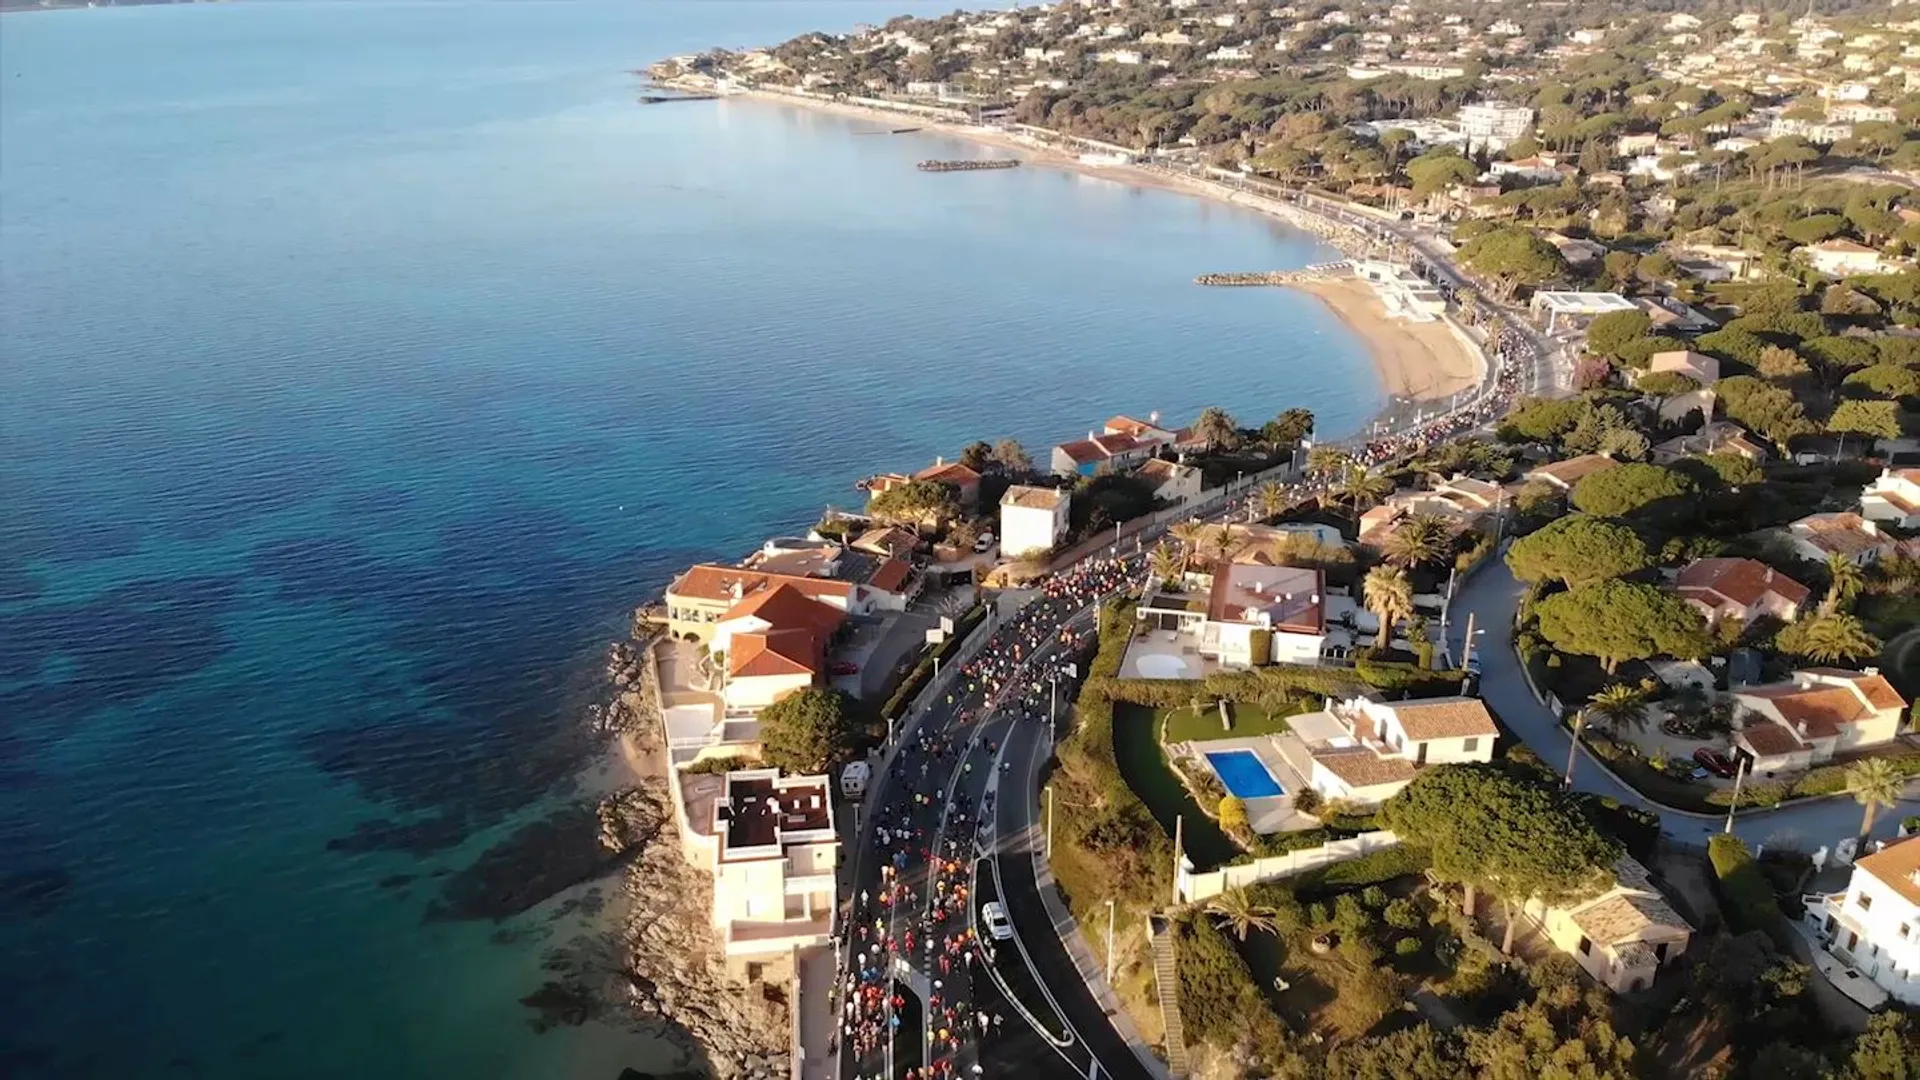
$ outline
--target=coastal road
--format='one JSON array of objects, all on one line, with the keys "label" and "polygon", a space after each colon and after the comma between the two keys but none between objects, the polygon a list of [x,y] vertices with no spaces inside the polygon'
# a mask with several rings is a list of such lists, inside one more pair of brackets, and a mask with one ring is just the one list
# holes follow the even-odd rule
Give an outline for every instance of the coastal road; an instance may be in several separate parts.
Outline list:
[{"label": "coastal road", "polygon": [[[1552,712],[1533,697],[1512,644],[1512,629],[1523,588],[1500,558],[1493,558],[1470,578],[1456,596],[1449,618],[1449,646],[1454,656],[1461,655],[1468,612],[1482,630],[1473,652],[1481,667],[1480,696],[1522,742],[1538,753],[1551,768],[1564,768],[1571,739]],[[1746,810],[1735,816],[1734,831],[1752,846],[1789,847],[1810,851],[1857,835],[1863,809],[1849,797],[1839,796],[1768,810]],[[1724,827],[1724,815],[1703,815],[1669,809],[1652,803],[1602,769],[1583,749],[1575,768],[1574,789],[1606,796],[1659,813],[1663,833],[1683,843],[1700,844]],[[1909,782],[1899,806],[1879,813],[1872,836],[1885,839],[1896,832],[1900,818],[1920,811],[1920,780]]]}]

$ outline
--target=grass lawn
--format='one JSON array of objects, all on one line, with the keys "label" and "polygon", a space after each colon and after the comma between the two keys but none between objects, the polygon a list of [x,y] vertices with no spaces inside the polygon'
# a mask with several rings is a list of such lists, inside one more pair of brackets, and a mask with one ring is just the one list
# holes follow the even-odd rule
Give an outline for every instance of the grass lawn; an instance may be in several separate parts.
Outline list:
[{"label": "grass lawn", "polygon": [[1165,720],[1164,738],[1166,742],[1201,741],[1233,737],[1249,737],[1284,733],[1289,730],[1288,718],[1310,710],[1311,703],[1288,703],[1271,711],[1264,706],[1253,703],[1229,703],[1226,708],[1232,720],[1232,729],[1223,731],[1217,707],[1208,707],[1196,714],[1190,706],[1163,710],[1155,714],[1156,728],[1161,718]]},{"label": "grass lawn", "polygon": [[1861,597],[1857,604],[1858,614],[1869,630],[1884,638],[1889,638],[1920,624],[1920,596],[1879,595]]},{"label": "grass lawn", "polygon": [[1178,776],[1172,771],[1162,746],[1155,736],[1157,730],[1156,715],[1152,709],[1121,702],[1114,709],[1113,740],[1116,763],[1123,779],[1141,800],[1170,837],[1174,833],[1176,819],[1183,818],[1185,852],[1199,870],[1209,869],[1241,855],[1241,849],[1222,831],[1212,817],[1203,814]]}]

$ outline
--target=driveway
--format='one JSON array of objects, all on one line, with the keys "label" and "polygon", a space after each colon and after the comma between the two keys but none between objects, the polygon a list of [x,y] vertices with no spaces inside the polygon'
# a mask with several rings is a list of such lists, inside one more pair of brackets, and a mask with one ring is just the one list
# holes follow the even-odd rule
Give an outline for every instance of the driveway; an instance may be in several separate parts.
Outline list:
[{"label": "driveway", "polygon": [[[1455,613],[1449,616],[1450,647],[1459,655],[1468,611],[1485,631],[1474,649],[1482,667],[1481,696],[1517,736],[1555,769],[1565,766],[1570,739],[1549,710],[1532,697],[1513,646],[1511,632],[1523,587],[1497,557],[1469,578],[1455,598]],[[1856,835],[1862,816],[1861,807],[1848,797],[1823,799],[1772,810],[1748,810],[1736,816],[1734,832],[1753,846],[1789,847],[1809,852]],[[1575,769],[1575,789],[1613,797],[1625,804],[1647,808],[1660,814],[1663,832],[1685,843],[1701,844],[1724,825],[1724,817],[1673,811],[1651,803],[1603,770],[1584,750]],[[1880,812],[1872,833],[1877,839],[1894,836],[1901,818],[1920,811],[1920,781],[1910,782],[1898,806]]]}]

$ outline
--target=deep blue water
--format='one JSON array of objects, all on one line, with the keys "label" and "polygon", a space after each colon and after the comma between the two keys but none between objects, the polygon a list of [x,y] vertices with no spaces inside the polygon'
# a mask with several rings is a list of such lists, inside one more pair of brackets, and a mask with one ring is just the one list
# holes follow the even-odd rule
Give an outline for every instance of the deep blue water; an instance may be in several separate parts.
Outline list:
[{"label": "deep blue water", "polygon": [[[536,1035],[524,1006],[548,950],[594,928],[592,918],[426,919],[447,880],[513,829],[602,777],[578,723],[603,644],[673,568],[805,523],[868,470],[916,466],[975,437],[1017,436],[1037,450],[1120,410],[1186,416],[1216,402],[1255,422],[1289,405],[1309,405],[1338,434],[1372,411],[1379,389],[1357,345],[1314,303],[1278,291],[1195,289],[1197,271],[1298,265],[1324,256],[1306,238],[1239,211],[1043,169],[925,177],[912,161],[968,151],[935,138],[855,136],[864,125],[759,103],[635,106],[629,69],[666,54],[884,19],[911,2],[485,2],[451,0],[102,9],[7,16],[0,35],[0,1075],[74,1077],[602,1077],[654,1062],[648,1041],[601,1023]],[[369,851],[327,846],[372,822],[415,826]]]}]

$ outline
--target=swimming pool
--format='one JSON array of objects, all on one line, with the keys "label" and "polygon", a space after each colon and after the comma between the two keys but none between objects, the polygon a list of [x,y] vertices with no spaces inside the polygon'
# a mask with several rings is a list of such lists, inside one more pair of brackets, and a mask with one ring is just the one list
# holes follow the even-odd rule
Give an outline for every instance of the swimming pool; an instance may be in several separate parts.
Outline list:
[{"label": "swimming pool", "polygon": [[1285,791],[1252,751],[1242,750],[1206,753],[1206,757],[1230,794],[1243,799],[1279,796]]}]

